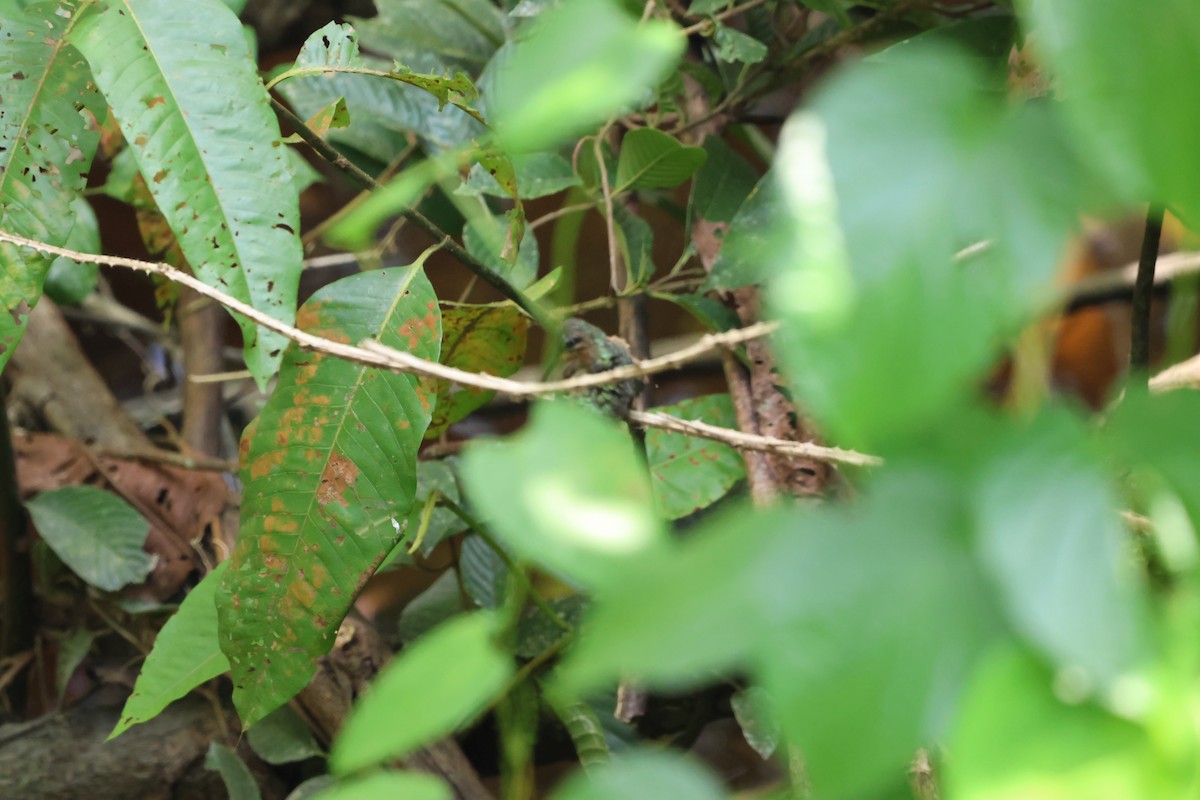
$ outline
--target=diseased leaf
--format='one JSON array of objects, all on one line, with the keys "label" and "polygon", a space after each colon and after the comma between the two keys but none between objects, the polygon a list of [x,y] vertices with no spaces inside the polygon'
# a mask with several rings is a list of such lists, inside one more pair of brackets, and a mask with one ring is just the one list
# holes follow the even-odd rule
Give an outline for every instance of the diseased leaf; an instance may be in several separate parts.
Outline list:
[{"label": "diseased leaf", "polygon": [[[659,429],[651,429],[646,432],[646,447],[656,503],[668,520],[686,516],[719,500],[745,473],[744,461],[738,452],[728,445]],[[729,395],[710,395],[686,400],[678,404],[655,409],[676,417],[736,429],[736,421]]]},{"label": "diseased leaf", "polygon": [[[199,278],[283,322],[293,322],[301,260],[298,199],[283,148],[280,132],[236,16],[219,0],[112,0],[100,13],[88,15],[69,36],[88,59],[96,81],[115,114],[159,211],[166,218],[190,267]],[[261,388],[275,373],[287,340],[240,317],[246,363]]]},{"label": "diseased leaf", "polygon": [[[3,3],[0,7],[0,75],[4,76],[0,110],[0,230],[60,246],[68,245],[75,227],[71,201],[80,195],[100,138],[90,125],[93,116],[103,116],[103,103],[91,82],[87,64],[67,38],[86,12],[82,3],[66,0],[62,2]],[[5,242],[0,244],[0,358],[1,370],[23,335],[30,311],[40,297],[51,258]]]},{"label": "diseased leaf", "polygon": [[[247,727],[280,705],[307,683],[318,657],[326,652],[353,598],[400,537],[399,521],[409,513],[416,487],[416,454],[430,418],[434,399],[414,377],[367,368],[294,346],[288,350],[277,388],[251,429],[243,436],[241,461],[244,490],[241,534],[219,594],[221,644],[232,665],[235,703]],[[441,335],[436,297],[419,264],[351,276],[321,289],[302,308],[297,319],[302,330],[337,341],[357,342],[369,337],[429,360],[437,360]]]},{"label": "diseased leaf", "polygon": [[153,648],[143,664],[132,693],[126,701],[119,720],[108,739],[115,738],[132,726],[155,717],[170,703],[182,697],[199,685],[229,670],[229,662],[219,648],[216,603],[217,588],[228,563],[224,562],[211,571],[187,596],[179,608],[158,633]]},{"label": "diseased leaf", "polygon": [[347,718],[332,748],[329,761],[331,771],[340,775],[402,757],[422,745],[449,733],[478,713],[503,687],[514,670],[512,659],[493,644],[497,621],[489,611],[462,615],[435,629],[407,648],[380,673]]},{"label": "diseased leaf", "polygon": [[703,148],[685,146],[672,136],[652,128],[641,128],[629,132],[622,141],[618,159],[616,191],[672,187],[684,182],[701,167],[707,158],[707,153]]},{"label": "diseased leaf", "polygon": [[41,537],[68,567],[89,584],[108,591],[115,591],[129,584],[142,581],[153,567],[154,559],[142,549],[149,531],[149,525],[141,515],[120,497],[92,486],[78,485],[43,492],[25,504]]},{"label": "diseased leaf", "polygon": [[[515,373],[524,362],[529,320],[513,306],[455,306],[442,310],[443,341],[441,363],[468,371],[507,377]],[[427,389],[436,396],[436,404],[426,438],[431,439],[441,435],[449,426],[462,419],[491,400],[495,392],[430,379]]]}]

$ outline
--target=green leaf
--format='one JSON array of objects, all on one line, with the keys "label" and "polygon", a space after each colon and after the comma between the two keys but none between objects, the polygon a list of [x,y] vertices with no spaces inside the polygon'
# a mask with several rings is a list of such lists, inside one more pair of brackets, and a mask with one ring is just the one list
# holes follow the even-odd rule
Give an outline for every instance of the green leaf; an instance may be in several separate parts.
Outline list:
[{"label": "green leaf", "polygon": [[714,41],[717,46],[716,53],[718,58],[726,62],[737,62],[749,65],[761,62],[767,57],[768,49],[766,45],[754,38],[738,30],[718,23],[714,37]]},{"label": "green leaf", "polygon": [[775,174],[769,171],[759,180],[734,214],[727,233],[703,288],[729,290],[763,282],[769,275],[773,250],[781,236],[781,196],[777,187]]},{"label": "green leaf", "polygon": [[312,800],[318,797],[322,791],[330,788],[339,783],[337,779],[333,776],[325,774],[304,781],[288,794],[286,800]]},{"label": "green leaf", "polygon": [[118,496],[94,487],[79,485],[43,492],[25,504],[41,537],[68,567],[87,583],[107,591],[115,591],[129,584],[143,581],[154,565],[154,558],[146,553],[143,548],[150,526],[139,513]]},{"label": "green leaf", "polygon": [[774,719],[770,711],[770,703],[767,694],[757,687],[750,687],[733,695],[730,701],[731,709],[747,744],[765,760],[771,758],[778,746],[779,734],[778,724]]},{"label": "green leaf", "polygon": [[[321,75],[291,78],[279,84],[278,89],[301,116],[308,119],[339,99],[343,100],[350,116],[347,127],[329,129],[329,140],[336,145],[347,145],[383,163],[390,162],[408,145],[406,134],[415,134],[435,152],[462,145],[483,134],[483,126],[455,107],[440,112],[437,98],[417,87],[386,78],[364,74],[330,73]],[[369,68],[387,72],[393,69],[393,62],[359,55],[358,35],[350,25],[331,22],[311,35],[302,47],[294,66],[298,68],[336,66]],[[427,69],[441,71],[439,64],[423,64]]]},{"label": "green leaf", "polygon": [[801,3],[815,10],[829,15],[836,19],[843,28],[847,28],[851,26],[852,22],[846,9],[844,0],[800,0]]},{"label": "green leaf", "polygon": [[[829,84],[817,105],[818,116],[799,115],[785,127],[777,170],[787,211],[776,227],[775,252],[763,261],[778,275],[768,296],[785,327],[779,339],[780,366],[793,382],[799,402],[816,416],[834,438],[851,445],[877,449],[887,437],[911,435],[944,416],[952,405],[975,395],[978,379],[995,357],[995,341],[1016,331],[1045,299],[1065,238],[1085,200],[1084,186],[1103,196],[1068,147],[1049,106],[1026,106],[1008,114],[976,73],[974,64],[953,50],[930,46],[910,49],[885,65],[860,65]],[[955,252],[984,238],[993,245],[968,265],[955,263]],[[889,135],[875,135],[883,124]]]},{"label": "green leaf", "polygon": [[978,673],[962,703],[960,717],[948,747],[955,757],[946,760],[945,781],[948,795],[968,800],[1068,800],[1075,798],[1184,797],[1191,793],[1182,782],[1171,787],[1167,765],[1155,759],[1145,730],[1090,705],[1068,704],[1054,696],[1054,676],[1029,654],[1012,647],[997,650]]},{"label": "green leaf", "polygon": [[706,295],[681,295],[658,293],[651,293],[654,298],[674,303],[684,309],[711,331],[723,331],[740,326],[740,321],[735,312],[727,306],[715,299]]},{"label": "green leaf", "polygon": [[575,0],[539,15],[528,37],[517,40],[510,57],[498,66],[487,103],[500,145],[512,152],[543,151],[594,125],[643,98],[667,75],[686,46],[677,26],[654,19],[640,24],[609,0]]},{"label": "green leaf", "polygon": [[[3,111],[0,115],[0,230],[60,246],[67,245],[76,229],[71,203],[83,190],[99,137],[90,125],[91,116],[103,117],[103,107],[82,56],[66,39],[86,13],[79,2],[5,3],[0,9],[0,75],[4,75]],[[23,335],[30,309],[38,302],[51,258],[7,243],[0,243],[0,305],[5,313],[0,313],[0,370],[5,365]]]},{"label": "green leaf", "polygon": [[451,800],[454,794],[450,786],[440,779],[432,775],[414,772],[380,771],[358,778],[341,780],[315,796],[315,800],[379,800],[383,798],[393,798],[407,800]]},{"label": "green leaf", "polygon": [[219,772],[231,800],[261,800],[261,794],[252,774],[247,766],[233,750],[214,740],[210,745],[205,758],[205,768]]},{"label": "green leaf", "polygon": [[324,181],[324,177],[296,150],[288,147],[287,154],[287,161],[295,191],[299,194],[313,184]]},{"label": "green leaf", "polygon": [[758,175],[748,162],[718,136],[707,136],[704,141],[704,150],[708,154],[693,180],[690,202],[692,211],[697,218],[715,222],[729,222],[754,188],[758,180]]},{"label": "green leaf", "polygon": [[[530,609],[520,620],[517,631],[514,654],[520,658],[533,658],[540,655],[566,638],[569,632],[549,618],[542,609]],[[581,595],[569,595],[548,600],[547,605],[557,613],[560,618],[574,627],[580,623],[586,604],[586,599]]]},{"label": "green leaf", "polygon": [[59,698],[63,697],[67,685],[75,671],[87,655],[96,637],[94,633],[78,627],[59,640],[56,661],[56,676],[55,686],[56,694]]},{"label": "green leaf", "polygon": [[458,566],[462,577],[463,588],[472,600],[481,608],[495,608],[501,605],[505,594],[505,586],[508,575],[508,570],[502,559],[482,537],[472,534],[464,538]]},{"label": "green leaf", "polygon": [[[656,502],[664,517],[671,520],[686,516],[719,500],[738,481],[745,477],[745,464],[740,454],[728,445],[652,428],[646,432],[646,448]],[[700,420],[710,424],[736,429],[736,420],[729,396],[723,394],[688,399],[672,406],[661,407],[654,410],[688,420]]]},{"label": "green leaf", "polygon": [[615,221],[619,247],[626,266],[628,286],[645,286],[654,272],[653,251],[653,230],[645,219],[633,212],[624,203],[615,203],[613,207],[613,216]]},{"label": "green leaf", "polygon": [[[1043,53],[1059,75],[1064,106],[1080,140],[1090,146],[1090,154],[1108,169],[1131,198],[1149,198],[1179,206],[1190,220],[1200,213],[1200,155],[1189,132],[1200,127],[1200,85],[1185,77],[1200,74],[1200,53],[1194,45],[1200,34],[1200,6],[1189,0],[1164,0],[1132,8],[1119,0],[1069,0],[1054,3],[1025,1],[1019,4],[1028,27],[1035,33],[1039,53]],[[1112,58],[1114,52],[1140,53],[1140,57],[1128,60]]]},{"label": "green leaf", "polygon": [[[318,657],[328,651],[336,631],[355,595],[399,538],[399,520],[408,514],[416,487],[416,454],[430,417],[433,402],[415,377],[377,370],[292,346],[288,349],[278,385],[242,443],[243,504],[241,534],[219,594],[221,644],[232,665],[235,704],[248,727],[287,700],[307,683]],[[349,277],[321,289],[299,310],[298,327],[312,334],[350,343],[370,337],[432,361],[439,353],[440,323],[436,298],[419,262],[410,267],[379,270]]]},{"label": "green leaf", "polygon": [[[60,255],[52,261],[45,279],[45,293],[57,303],[64,305],[77,305],[95,290],[98,281],[99,269],[98,264],[77,262]],[[78,197],[70,202],[70,217],[72,224],[63,247],[85,253],[97,253],[101,250],[99,227],[95,214],[87,200],[82,197]]]},{"label": "green leaf", "polygon": [[465,610],[458,579],[453,570],[447,570],[423,592],[405,605],[397,623],[396,633],[406,645]]},{"label": "green leaf", "polygon": [[[515,156],[512,160],[516,173],[516,182],[520,198],[527,200],[554,194],[581,183],[568,161],[556,153],[542,152]],[[511,195],[481,165],[475,164],[469,173],[466,181],[455,190],[456,194],[467,196],[487,195],[494,197],[507,197]]]},{"label": "green leaf", "polygon": [[380,673],[352,710],[334,743],[329,758],[330,771],[341,775],[398,758],[451,732],[475,716],[504,686],[514,670],[511,659],[495,647],[496,619],[487,612],[462,615],[428,634],[406,649]]},{"label": "green leaf", "polygon": [[981,477],[977,505],[980,552],[985,567],[998,586],[1013,627],[1070,675],[1076,691],[1085,694],[1097,689],[1112,690],[1118,681],[1150,659],[1146,609],[1132,566],[1132,558],[1104,474],[1084,455],[1081,426],[1062,411],[1042,416],[1030,430],[1011,436]]},{"label": "green leaf", "polygon": [[642,128],[628,132],[622,141],[618,159],[616,192],[638,189],[663,188],[676,186],[691,177],[705,162],[707,154],[703,148],[685,146],[672,136],[652,128]]},{"label": "green leaf", "polygon": [[599,765],[585,772],[578,772],[566,779],[553,793],[552,800],[655,800],[666,798],[686,798],[690,800],[719,800],[727,796],[716,779],[695,762],[683,756],[668,752],[643,749],[620,755],[607,764]]},{"label": "green leaf", "polygon": [[215,598],[217,588],[228,562],[224,562],[211,571],[187,596],[177,611],[161,629],[136,681],[133,692],[126,701],[120,719],[108,738],[115,738],[133,725],[152,719],[170,703],[184,696],[197,686],[229,670],[229,662],[219,648]]},{"label": "green leaf", "polygon": [[505,39],[505,22],[502,12],[489,0],[380,0],[376,3],[377,15],[369,19],[351,18],[360,31],[365,47],[422,71],[435,71],[444,67],[465,69],[476,73]]},{"label": "green leaf", "polygon": [[[278,127],[236,16],[219,0],[112,0],[101,13],[88,15],[69,36],[88,59],[96,82],[111,106],[161,214],[166,218],[192,270],[199,278],[283,322],[293,322],[301,259],[298,201]],[[275,374],[287,339],[240,318],[246,363],[261,388]]]},{"label": "green leaf", "polygon": [[256,754],[266,762],[275,765],[290,763],[324,755],[323,751],[304,722],[292,708],[284,705],[246,730],[247,741]]},{"label": "green leaf", "polygon": [[[450,306],[442,311],[443,338],[440,363],[468,371],[506,377],[513,375],[524,362],[529,326],[529,320],[513,306],[478,306]],[[445,432],[448,427],[489,402],[496,393],[472,387],[464,387],[442,381],[430,380],[428,389],[436,398],[436,404],[426,438],[433,439]]]},{"label": "green leaf", "polygon": [[504,541],[521,557],[590,588],[625,573],[628,563],[667,545],[659,522],[653,513],[650,487],[631,439],[623,425],[568,401],[538,403],[526,428],[506,441],[473,443],[463,455],[460,473],[466,495]]},{"label": "green leaf", "polygon": [[468,221],[463,230],[464,243],[469,252],[478,258],[494,272],[506,276],[511,284],[518,289],[524,289],[536,279],[539,261],[539,250],[536,237],[529,237],[520,248],[515,265],[508,263],[502,255],[513,245],[510,227],[503,215],[493,215],[483,212]]}]

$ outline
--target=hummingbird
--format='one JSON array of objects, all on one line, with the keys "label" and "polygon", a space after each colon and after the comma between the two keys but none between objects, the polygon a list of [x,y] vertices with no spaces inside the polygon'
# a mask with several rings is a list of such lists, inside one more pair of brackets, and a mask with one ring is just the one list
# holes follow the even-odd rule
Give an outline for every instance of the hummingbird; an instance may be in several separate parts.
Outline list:
[{"label": "hummingbird", "polygon": [[[635,363],[628,346],[622,339],[606,335],[602,330],[579,318],[573,317],[566,320],[563,325],[564,361],[563,376],[567,378],[583,374],[598,373]],[[578,393],[581,400],[587,405],[599,411],[622,419],[626,418],[634,401],[644,388],[643,380],[635,377],[615,384],[587,387]]]}]

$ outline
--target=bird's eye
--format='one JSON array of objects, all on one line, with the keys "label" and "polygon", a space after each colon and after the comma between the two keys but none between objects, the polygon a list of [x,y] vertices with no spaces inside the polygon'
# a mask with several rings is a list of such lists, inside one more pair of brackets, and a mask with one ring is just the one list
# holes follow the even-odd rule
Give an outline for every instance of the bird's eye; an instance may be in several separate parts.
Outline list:
[{"label": "bird's eye", "polygon": [[582,336],[572,335],[565,338],[564,344],[567,349],[573,349],[579,346],[584,342]]}]

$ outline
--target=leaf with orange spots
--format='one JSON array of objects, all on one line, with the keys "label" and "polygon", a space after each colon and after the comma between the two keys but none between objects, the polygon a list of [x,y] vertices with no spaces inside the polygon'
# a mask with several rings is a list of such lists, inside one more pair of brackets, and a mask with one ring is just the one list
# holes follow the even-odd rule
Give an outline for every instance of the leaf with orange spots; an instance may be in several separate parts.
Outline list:
[{"label": "leaf with orange spots", "polygon": [[[646,448],[655,499],[664,516],[670,520],[686,516],[719,500],[745,475],[745,466],[741,456],[729,445],[656,429],[646,431]],[[687,399],[678,404],[654,409],[674,416],[726,427],[737,427],[731,400],[726,393]]]},{"label": "leaf with orange spots", "polygon": [[[245,726],[253,724],[304,688],[314,670],[316,658],[328,651],[353,598],[396,542],[415,495],[417,450],[430,420],[435,396],[415,378],[353,364],[292,346],[286,351],[278,386],[241,444],[241,476],[245,486],[240,537],[218,596],[221,646],[231,664],[235,702]],[[438,359],[442,330],[436,297],[419,263],[407,268],[384,269],[348,277],[318,291],[298,312],[298,325],[310,333],[343,342],[357,342],[369,337],[429,360]]]},{"label": "leaf with orange spots", "polygon": [[[461,306],[446,308],[442,313],[443,332],[442,363],[460,369],[503,377],[511,376],[523,365],[530,321],[513,306],[500,306]],[[472,387],[465,387],[429,379],[430,391],[436,395],[436,405],[426,438],[432,439],[442,434],[448,427],[489,402],[496,393]]]}]

